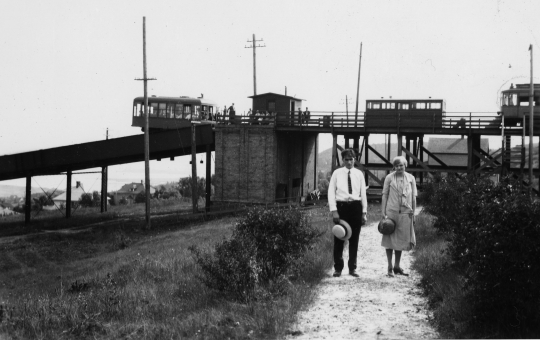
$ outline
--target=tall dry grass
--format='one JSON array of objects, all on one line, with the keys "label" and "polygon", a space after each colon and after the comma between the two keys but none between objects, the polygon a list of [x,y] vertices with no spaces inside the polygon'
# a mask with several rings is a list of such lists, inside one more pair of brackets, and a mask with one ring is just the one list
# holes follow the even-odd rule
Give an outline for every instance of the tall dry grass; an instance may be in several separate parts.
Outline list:
[{"label": "tall dry grass", "polygon": [[[332,245],[327,207],[306,211],[316,229],[326,231],[326,235],[318,240],[316,247],[305,256],[298,276],[291,280],[285,294],[242,303],[207,288],[199,281],[200,273],[187,247],[194,244],[210,250],[217,241],[229,236],[235,219],[229,218],[196,224],[169,232],[153,232],[138,238],[137,231],[123,229],[121,238],[133,240],[121,248],[122,240],[118,241],[118,231],[109,228],[98,237],[95,230],[72,235],[61,235],[53,239],[39,239],[2,251],[20,265],[7,266],[6,280],[16,284],[50,275],[52,279],[27,285],[28,289],[10,294],[10,290],[1,290],[0,338],[26,339],[31,338],[54,339],[91,338],[115,339],[120,338],[200,338],[214,339],[235,338],[275,338],[285,334],[298,311],[307,306],[313,297],[314,288],[332,265],[331,249]],[[61,243],[70,250],[57,255],[55,248]],[[28,259],[33,257],[38,259],[32,263]]]},{"label": "tall dry grass", "polygon": [[433,323],[445,338],[471,338],[469,331],[474,322],[473,315],[465,296],[466,292],[464,279],[461,273],[450,266],[451,259],[449,254],[445,252],[448,243],[444,235],[438,234],[433,226],[434,218],[430,215],[423,213],[417,216],[415,227],[417,242],[414,254],[413,268],[422,275],[421,284],[428,299],[429,305],[433,313]]}]

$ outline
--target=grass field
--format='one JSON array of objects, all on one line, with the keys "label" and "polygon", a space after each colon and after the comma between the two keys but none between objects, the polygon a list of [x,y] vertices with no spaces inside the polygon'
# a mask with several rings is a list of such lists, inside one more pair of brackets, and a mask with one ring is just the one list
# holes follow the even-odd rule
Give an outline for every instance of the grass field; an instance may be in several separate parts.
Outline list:
[{"label": "grass field", "polygon": [[[281,296],[240,303],[223,294],[206,288],[199,279],[200,273],[187,247],[195,244],[204,249],[212,249],[215,243],[229,236],[236,219],[235,216],[203,221],[178,214],[165,214],[152,218],[152,231],[142,231],[141,212],[128,217],[112,210],[107,214],[117,214],[107,220],[106,214],[89,214],[75,222],[78,232],[51,232],[25,236],[9,242],[0,242],[0,271],[2,275],[0,286],[0,338],[16,339],[37,338],[51,339],[90,338],[116,339],[121,338],[174,338],[187,337],[217,339],[228,338],[273,338],[286,334],[298,311],[311,301],[315,287],[332,264],[331,252],[332,240],[328,227],[331,223],[326,207],[305,210],[314,227],[327,233],[318,242],[315,249],[305,256],[302,274],[289,282],[287,293]],[[84,229],[85,222],[95,225]],[[65,219],[56,219],[64,227]],[[52,218],[48,223],[56,230]],[[96,219],[106,222],[96,225]]]}]

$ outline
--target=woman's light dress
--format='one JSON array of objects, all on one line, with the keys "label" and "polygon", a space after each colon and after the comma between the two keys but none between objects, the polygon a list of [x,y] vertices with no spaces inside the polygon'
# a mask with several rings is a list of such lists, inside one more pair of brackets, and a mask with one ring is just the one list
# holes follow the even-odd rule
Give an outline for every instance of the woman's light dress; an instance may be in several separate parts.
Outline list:
[{"label": "woman's light dress", "polygon": [[410,251],[416,244],[416,240],[412,223],[413,221],[409,214],[412,213],[412,198],[417,196],[417,191],[415,178],[408,173],[404,172],[402,177],[397,177],[395,171],[386,176],[383,188],[383,195],[387,194],[386,215],[396,222],[396,228],[393,234],[387,235],[383,235],[381,245],[387,249],[391,249],[401,251]]}]

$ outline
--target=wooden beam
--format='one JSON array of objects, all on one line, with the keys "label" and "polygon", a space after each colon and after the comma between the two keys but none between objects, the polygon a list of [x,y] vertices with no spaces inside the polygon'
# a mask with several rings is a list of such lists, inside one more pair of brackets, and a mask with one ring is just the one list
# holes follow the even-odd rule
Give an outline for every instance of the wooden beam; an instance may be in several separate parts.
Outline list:
[{"label": "wooden beam", "polygon": [[406,153],[405,154],[412,158],[416,163],[426,170],[429,171],[430,174],[433,175],[434,171],[427,166],[424,162],[422,162],[408,150],[406,148],[402,148],[402,151]]},{"label": "wooden beam", "polygon": [[364,167],[363,165],[358,162],[355,162],[355,166],[358,166],[358,168],[366,173],[368,178],[370,177],[374,179],[376,182],[382,186],[384,186],[384,181],[381,180],[376,176],[369,170]]},{"label": "wooden beam", "polygon": [[443,166],[448,167],[448,165],[441,160],[425,148],[422,146],[421,145],[421,150],[428,154],[428,155]]},{"label": "wooden beam", "polygon": [[27,176],[26,179],[26,188],[25,207],[25,224],[29,224],[30,223],[31,215],[31,176]]},{"label": "wooden beam", "polygon": [[371,150],[374,153],[382,160],[387,164],[391,166],[392,166],[392,163],[378,152],[371,146],[369,145],[367,145],[367,148]]}]

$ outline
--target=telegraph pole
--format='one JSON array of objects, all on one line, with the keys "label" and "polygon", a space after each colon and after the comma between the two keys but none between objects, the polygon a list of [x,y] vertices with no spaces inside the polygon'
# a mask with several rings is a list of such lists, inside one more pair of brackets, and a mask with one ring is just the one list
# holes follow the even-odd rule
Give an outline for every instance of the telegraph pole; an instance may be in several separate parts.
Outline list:
[{"label": "telegraph pole", "polygon": [[357,92],[356,101],[355,120],[355,128],[356,126],[356,122],[358,118],[358,109],[359,97],[360,79],[361,64],[362,54],[362,42],[360,45],[359,68],[358,73]]},{"label": "telegraph pole", "polygon": [[262,42],[263,40],[264,39],[258,40],[255,39],[255,34],[253,34],[253,37],[251,41],[249,40],[246,42],[253,44],[250,46],[245,46],[245,48],[252,48],[253,50],[253,77],[254,91],[254,95],[258,94],[257,93],[256,88],[256,47],[266,47],[265,45],[261,46],[262,45],[257,45],[257,42]]},{"label": "telegraph pole", "polygon": [[149,121],[148,106],[147,83],[148,80],[157,80],[154,78],[147,78],[146,46],[146,32],[145,17],[143,17],[143,78],[141,79],[139,78],[134,80],[144,80],[144,107],[145,125],[144,130],[145,136],[144,141],[145,163],[145,184],[146,206],[146,229],[151,229],[150,212],[150,182],[149,155]]},{"label": "telegraph pole", "polygon": [[530,54],[530,80],[529,103],[529,160],[528,164],[529,170],[529,193],[532,198],[533,178],[533,137],[534,109],[533,102],[534,94],[533,71],[533,45],[531,44],[529,48]]}]

